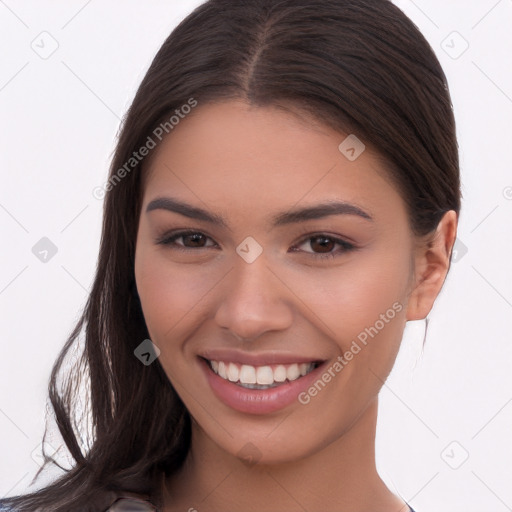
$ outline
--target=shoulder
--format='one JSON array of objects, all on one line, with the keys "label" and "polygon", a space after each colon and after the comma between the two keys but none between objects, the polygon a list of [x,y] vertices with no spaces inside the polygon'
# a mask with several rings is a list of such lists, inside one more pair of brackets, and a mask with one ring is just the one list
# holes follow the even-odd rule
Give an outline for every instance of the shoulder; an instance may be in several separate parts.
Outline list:
[{"label": "shoulder", "polygon": [[5,504],[5,497],[4,499],[0,499],[0,512],[16,512],[18,511],[14,508]]}]

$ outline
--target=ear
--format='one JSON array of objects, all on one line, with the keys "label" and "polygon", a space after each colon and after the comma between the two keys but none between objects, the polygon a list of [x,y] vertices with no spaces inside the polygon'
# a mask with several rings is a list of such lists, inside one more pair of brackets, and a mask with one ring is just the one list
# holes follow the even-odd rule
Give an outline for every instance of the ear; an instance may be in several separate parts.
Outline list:
[{"label": "ear", "polygon": [[433,306],[435,300],[441,290],[450,266],[452,249],[456,239],[458,218],[455,211],[451,210],[446,212],[439,223],[434,236],[430,236],[417,247],[415,256],[414,279],[413,288],[408,301],[406,320],[420,320],[426,318]]}]

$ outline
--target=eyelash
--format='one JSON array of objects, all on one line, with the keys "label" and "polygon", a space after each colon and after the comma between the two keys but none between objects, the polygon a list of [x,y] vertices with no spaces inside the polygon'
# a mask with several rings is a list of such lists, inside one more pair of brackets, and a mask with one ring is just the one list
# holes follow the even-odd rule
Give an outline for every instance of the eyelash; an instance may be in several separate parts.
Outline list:
[{"label": "eyelash", "polygon": [[[332,241],[336,244],[341,246],[342,248],[332,252],[325,253],[305,252],[309,254],[318,259],[333,259],[343,254],[356,250],[357,248],[354,244],[350,243],[345,240],[323,233],[313,233],[301,239],[294,247],[302,246],[306,242],[318,238],[324,238]],[[201,247],[197,248],[189,248],[175,244],[175,241],[180,238],[190,235],[201,235],[213,241],[212,238],[199,231],[186,230],[167,234],[155,240],[156,244],[168,246],[172,249],[186,252],[193,251],[197,249],[203,249],[214,246]]]}]

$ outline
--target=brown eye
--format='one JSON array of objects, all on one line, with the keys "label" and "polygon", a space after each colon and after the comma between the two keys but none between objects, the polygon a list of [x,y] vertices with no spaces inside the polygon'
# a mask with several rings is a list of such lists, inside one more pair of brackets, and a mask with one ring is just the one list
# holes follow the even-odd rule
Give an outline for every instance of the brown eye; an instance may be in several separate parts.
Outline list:
[{"label": "brown eye", "polygon": [[206,245],[207,237],[199,233],[183,235],[180,237],[183,241],[183,245],[186,247],[203,247]]},{"label": "brown eye", "polygon": [[321,236],[317,236],[310,239],[310,245],[314,252],[325,253],[330,252],[336,247],[336,243],[333,239],[326,237]]},{"label": "brown eye", "polygon": [[215,247],[216,245],[212,239],[201,232],[190,231],[182,232],[172,233],[167,235],[160,239],[155,240],[157,244],[165,245],[172,248],[183,249],[189,249],[202,248]]},{"label": "brown eye", "polygon": [[356,249],[356,246],[342,239],[324,234],[315,234],[309,236],[291,250],[296,251],[303,252],[317,258],[333,258],[337,256],[340,256]]}]

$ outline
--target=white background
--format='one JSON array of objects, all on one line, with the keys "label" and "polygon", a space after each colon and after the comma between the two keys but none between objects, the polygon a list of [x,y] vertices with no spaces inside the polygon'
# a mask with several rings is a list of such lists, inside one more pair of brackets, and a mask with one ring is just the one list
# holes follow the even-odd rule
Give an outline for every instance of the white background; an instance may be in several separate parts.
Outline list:
[{"label": "white background", "polygon": [[[122,1],[74,0],[66,2],[0,0],[0,220],[2,231],[0,278],[0,497],[26,491],[38,467],[36,455],[42,438],[48,379],[51,367],[84,305],[93,276],[99,244],[102,202],[94,198],[91,190],[105,181],[119,123],[157,49],[175,25],[201,1]],[[443,291],[431,313],[426,345],[422,353],[424,324],[418,321],[408,326],[396,367],[383,389],[377,440],[378,465],[384,480],[419,512],[501,512],[512,510],[512,337],[512,185],[511,158],[512,132],[512,0],[397,0],[396,4],[412,18],[433,46],[448,76],[458,125],[464,198],[459,230],[460,248]],[[31,248],[44,236],[55,244],[59,252],[45,264],[35,257]],[[58,44],[56,51],[44,60],[33,50],[48,51]]]}]

